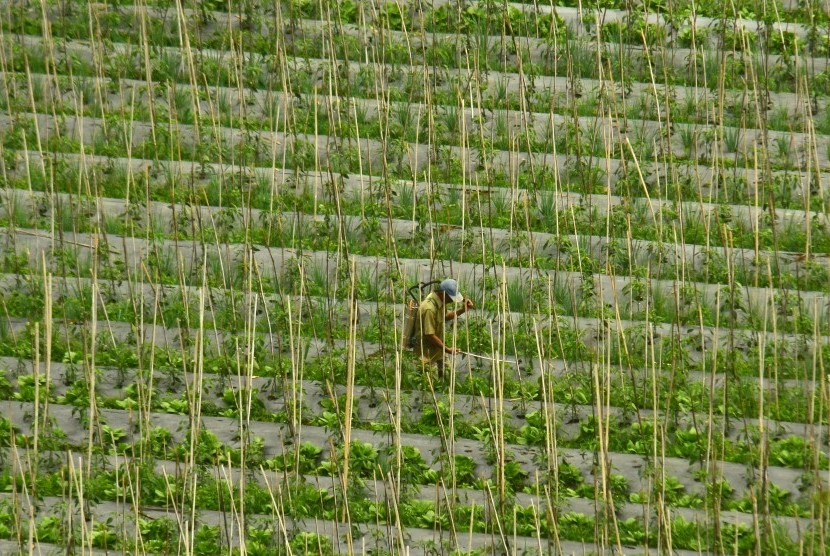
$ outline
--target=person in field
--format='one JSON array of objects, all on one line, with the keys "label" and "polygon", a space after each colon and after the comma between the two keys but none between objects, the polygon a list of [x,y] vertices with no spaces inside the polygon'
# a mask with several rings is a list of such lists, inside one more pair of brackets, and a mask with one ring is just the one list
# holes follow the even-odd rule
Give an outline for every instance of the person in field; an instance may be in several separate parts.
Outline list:
[{"label": "person in field", "polygon": [[[473,302],[459,293],[457,281],[451,279],[446,279],[419,304],[415,327],[415,351],[420,357],[424,364],[436,364],[439,378],[443,378],[445,367],[445,355],[461,353],[458,347],[449,347],[444,342],[444,322],[452,320],[469,310],[475,308]],[[461,309],[453,311],[447,311],[446,306],[449,302],[458,303],[463,301],[464,305]]]}]

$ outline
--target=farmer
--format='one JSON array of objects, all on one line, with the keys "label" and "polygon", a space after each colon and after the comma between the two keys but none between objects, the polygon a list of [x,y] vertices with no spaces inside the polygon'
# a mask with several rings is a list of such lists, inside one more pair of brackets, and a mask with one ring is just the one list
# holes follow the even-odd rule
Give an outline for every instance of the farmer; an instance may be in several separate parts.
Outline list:
[{"label": "farmer", "polygon": [[[458,347],[449,347],[443,342],[444,330],[444,322],[452,320],[474,307],[473,302],[459,293],[457,282],[452,279],[446,279],[419,304],[415,332],[415,352],[420,356],[423,363],[427,364],[436,363],[439,378],[443,378],[445,365],[444,355],[461,353]],[[464,306],[459,310],[447,312],[444,306],[450,301],[456,303],[464,301]]]}]

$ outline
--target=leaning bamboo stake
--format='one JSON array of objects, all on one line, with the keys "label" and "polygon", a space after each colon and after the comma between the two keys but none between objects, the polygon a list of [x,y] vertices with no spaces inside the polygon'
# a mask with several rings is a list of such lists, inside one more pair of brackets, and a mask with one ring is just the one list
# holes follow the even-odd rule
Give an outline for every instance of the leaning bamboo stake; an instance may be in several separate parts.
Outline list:
[{"label": "leaning bamboo stake", "polygon": [[96,371],[95,360],[97,332],[97,259],[98,239],[93,238],[93,256],[90,305],[91,309],[90,340],[88,348],[89,360],[84,364],[88,386],[89,410],[88,437],[86,459],[86,478],[92,478],[92,472],[91,465],[92,461],[94,436],[97,430],[99,440],[102,440],[102,431],[100,427],[100,418],[97,403]]},{"label": "leaning bamboo stake", "polygon": [[357,273],[356,264],[353,260],[348,263],[350,267],[349,278],[349,332],[347,352],[347,366],[345,411],[343,431],[343,458],[342,485],[344,499],[343,510],[343,519],[349,527],[346,538],[348,553],[353,553],[353,540],[351,532],[351,518],[348,501],[349,485],[350,450],[352,429],[352,418],[354,398],[354,388],[357,342],[357,318],[356,279]]},{"label": "leaning bamboo stake", "polygon": [[280,483],[276,480],[273,488],[268,478],[268,474],[261,465],[259,469],[265,483],[272,505],[274,518],[278,521],[279,534],[282,540],[282,546],[286,551],[289,556],[293,556],[293,552],[290,541],[289,533],[284,510],[284,501],[289,497],[283,495]]},{"label": "leaning bamboo stake", "polygon": [[197,482],[194,470],[196,461],[195,453],[199,438],[202,425],[201,420],[201,408],[203,385],[204,359],[205,300],[208,295],[207,282],[207,262],[206,253],[203,253],[202,270],[202,285],[199,292],[198,301],[198,326],[193,348],[193,360],[194,376],[189,399],[191,406],[189,424],[189,443],[188,466],[189,475],[185,484],[189,483],[190,499],[189,518],[183,528],[185,542],[189,550],[188,554],[192,554],[195,546],[195,534],[197,526]]},{"label": "leaning bamboo stake", "polygon": [[[37,463],[39,459],[38,445],[40,429],[39,424],[39,396],[40,392],[39,385],[39,370],[40,334],[39,323],[35,323],[34,330],[34,363],[35,393],[34,416],[33,430],[34,438],[33,442],[34,454],[27,453],[27,463],[26,467],[30,477],[29,484],[32,490],[36,492],[37,472]],[[36,538],[35,521],[35,501],[29,497],[27,492],[28,512],[29,516],[28,525],[28,543],[30,556],[34,554],[34,546]],[[24,478],[24,492],[29,491]],[[25,471],[22,467],[20,471]]]},{"label": "leaning bamboo stake", "polygon": [[78,521],[80,525],[80,536],[78,544],[82,547],[91,549],[91,534],[89,530],[93,524],[87,524],[87,505],[85,498],[83,467],[83,456],[79,454],[77,466],[73,457],[68,457],[69,465],[69,491],[76,493],[77,506],[79,509]]},{"label": "leaning bamboo stake", "polygon": [[[392,499],[393,523],[401,524],[400,505],[399,505],[403,490],[401,473],[403,460],[402,424],[403,416],[402,393],[403,367],[403,353],[400,336],[404,334],[403,330],[398,327],[404,320],[400,318],[395,320],[393,328],[396,349],[394,351],[393,404],[389,404],[390,420],[392,424],[392,440],[394,452],[394,462],[393,473],[390,479],[392,483],[391,493]],[[394,540],[395,548],[402,552],[406,550],[402,527],[398,526]],[[404,304],[403,308],[404,316],[407,309],[407,304],[406,294],[404,294]],[[394,546],[390,542],[390,549]],[[393,294],[393,299],[397,298]]]},{"label": "leaning bamboo stake", "polygon": [[[235,342],[235,357],[237,369],[237,392],[234,396],[237,409],[240,444],[240,467],[245,468],[247,460],[247,454],[250,441],[250,417],[252,402],[252,395],[253,365],[256,357],[255,326],[257,297],[251,295],[253,271],[247,267],[244,278],[247,295],[243,309],[245,314],[244,327],[244,337],[248,348],[243,352],[237,339]],[[246,473],[240,473],[238,479],[238,487],[241,494],[237,503],[233,506],[234,522],[238,527],[240,539],[240,554],[247,554],[246,539],[247,531],[245,513],[245,503]],[[250,250],[246,249],[243,256],[245,261],[249,261],[251,256]],[[229,484],[233,484],[230,474],[226,473],[226,480]],[[231,493],[231,500],[233,505],[233,493]],[[223,465],[222,470],[226,471]]]},{"label": "leaning bamboo stake", "polygon": [[[611,462],[609,450],[609,443],[611,418],[607,408],[611,406],[611,394],[612,382],[610,358],[611,358],[613,329],[609,325],[602,341],[608,346],[599,356],[602,360],[592,364],[594,368],[592,374],[594,378],[592,386],[594,392],[595,412],[599,426],[599,457],[602,483],[602,492],[604,504],[603,513],[604,522],[610,517],[617,551],[623,552],[619,525],[616,513],[614,496],[611,487]],[[624,332],[620,324],[621,320],[619,297],[613,272],[611,272],[611,295],[614,302],[614,313],[612,317],[617,324],[619,336],[624,337]],[[600,288],[599,298],[603,299],[602,288]],[[646,321],[647,335],[650,328],[648,321]],[[597,365],[601,361],[602,366]]]}]

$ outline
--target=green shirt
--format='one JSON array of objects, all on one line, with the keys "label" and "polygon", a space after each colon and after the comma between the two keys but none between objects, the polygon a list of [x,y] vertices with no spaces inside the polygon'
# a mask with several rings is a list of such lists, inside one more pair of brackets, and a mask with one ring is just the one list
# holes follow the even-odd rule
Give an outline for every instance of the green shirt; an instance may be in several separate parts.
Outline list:
[{"label": "green shirt", "polygon": [[444,323],[446,316],[444,303],[437,293],[431,292],[424,301],[419,304],[416,322],[416,341],[415,352],[428,362],[434,362],[444,358],[444,349],[424,337],[430,335],[435,335],[443,340],[444,330]]}]

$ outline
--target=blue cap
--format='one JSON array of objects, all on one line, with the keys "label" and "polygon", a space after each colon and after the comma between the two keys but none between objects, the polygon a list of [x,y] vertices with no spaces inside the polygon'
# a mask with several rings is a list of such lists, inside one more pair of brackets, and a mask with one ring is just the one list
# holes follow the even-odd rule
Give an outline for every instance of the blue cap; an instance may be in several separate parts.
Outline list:
[{"label": "blue cap", "polygon": [[455,279],[444,279],[439,286],[439,290],[444,292],[452,301],[457,303],[463,301],[464,297],[458,291],[458,285]]}]

